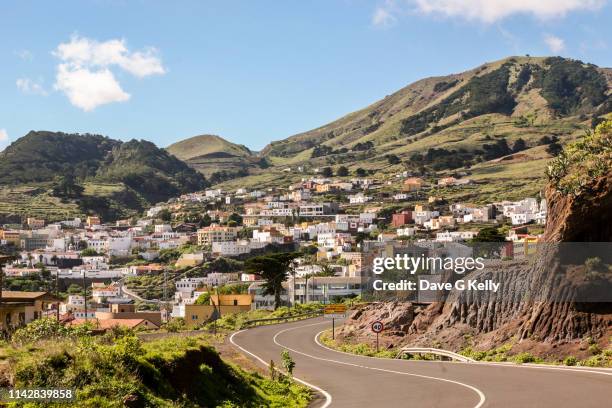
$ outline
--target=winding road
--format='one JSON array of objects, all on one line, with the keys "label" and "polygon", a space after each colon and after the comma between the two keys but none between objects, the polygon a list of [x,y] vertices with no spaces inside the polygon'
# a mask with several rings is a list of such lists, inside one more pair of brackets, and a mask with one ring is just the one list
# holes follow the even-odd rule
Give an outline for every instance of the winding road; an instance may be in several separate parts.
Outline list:
[{"label": "winding road", "polygon": [[319,395],[312,405],[317,408],[337,407],[364,408],[385,407],[458,407],[462,408],[507,407],[525,408],[532,407],[562,408],[567,407],[592,408],[612,407],[612,370],[600,369],[551,367],[534,365],[518,365],[487,363],[470,363],[382,359],[353,355],[329,349],[318,341],[318,334],[331,327],[331,320],[322,318],[315,318],[286,324],[258,327],[234,333],[230,339],[231,343],[251,358],[267,366],[271,359],[279,366],[281,350],[288,349],[296,364],[294,375],[297,380],[317,390]]}]

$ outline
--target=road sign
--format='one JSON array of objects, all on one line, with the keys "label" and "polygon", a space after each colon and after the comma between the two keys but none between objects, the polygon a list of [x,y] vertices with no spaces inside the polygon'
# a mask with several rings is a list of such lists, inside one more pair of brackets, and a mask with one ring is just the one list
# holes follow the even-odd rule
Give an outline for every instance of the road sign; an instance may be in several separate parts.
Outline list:
[{"label": "road sign", "polygon": [[342,304],[329,304],[331,305],[326,305],[324,309],[324,316],[327,318],[342,318],[346,317],[346,312],[347,308],[346,305]]},{"label": "road sign", "polygon": [[374,321],[371,326],[371,330],[375,333],[380,333],[384,330],[384,326],[382,322],[380,321]]}]

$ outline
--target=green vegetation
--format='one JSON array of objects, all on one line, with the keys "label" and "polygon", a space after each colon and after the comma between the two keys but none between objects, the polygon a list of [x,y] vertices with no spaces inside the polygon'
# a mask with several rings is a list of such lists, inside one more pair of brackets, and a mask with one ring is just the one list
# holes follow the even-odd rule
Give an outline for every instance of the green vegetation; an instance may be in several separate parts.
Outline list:
[{"label": "green vegetation", "polygon": [[[41,131],[29,133],[12,144],[0,153],[0,186],[10,187],[19,184],[21,188],[28,185],[41,187],[31,192],[37,197],[43,196],[54,197],[62,204],[56,211],[68,215],[97,214],[107,221],[130,215],[130,211],[141,211],[146,206],[184,193],[203,189],[207,184],[203,177],[178,159],[148,141],[137,141],[121,142],[98,135],[57,133]],[[36,211],[33,203],[25,201],[13,211],[21,213],[48,215],[45,211]],[[110,191],[87,191],[92,186],[112,186]],[[0,204],[0,213],[7,212]],[[69,211],[60,208],[68,207]]]},{"label": "green vegetation", "polygon": [[306,314],[320,310],[322,306],[318,303],[310,303],[306,304],[296,304],[296,306],[291,308],[286,306],[282,306],[273,311],[261,309],[241,313],[231,314],[224,314],[222,309],[222,317],[218,319],[213,323],[206,324],[205,328],[210,329],[215,328],[229,331],[238,330],[244,327],[245,322],[253,320],[273,318],[288,317]]},{"label": "green vegetation", "polygon": [[[208,335],[193,337],[172,337],[162,340],[142,343],[134,333],[128,330],[116,330],[95,338],[84,332],[65,335],[60,328],[43,327],[39,324],[35,330],[26,328],[28,333],[36,334],[21,337],[22,343],[11,343],[0,348],[0,357],[4,362],[4,369],[11,387],[22,388],[76,388],[76,404],[80,407],[97,407],[146,406],[150,407],[203,406],[242,407],[306,407],[310,399],[310,390],[283,376],[271,380],[254,373],[249,373],[221,359],[211,344],[216,339]],[[34,403],[29,406],[50,406],[45,403]]]},{"label": "green vegetation", "polygon": [[248,259],[245,263],[245,271],[249,273],[253,273],[262,277],[266,281],[263,285],[263,295],[274,295],[275,309],[279,308],[281,304],[281,299],[282,283],[286,281],[292,264],[295,258],[299,257],[300,253],[275,253]]},{"label": "green vegetation", "polygon": [[593,180],[600,176],[609,175],[612,168],[612,119],[598,125],[594,132],[589,132],[581,139],[565,148],[548,166],[547,175],[557,190],[564,194],[577,196],[588,190]]},{"label": "green vegetation", "polygon": [[541,79],[542,95],[559,115],[567,115],[587,112],[606,101],[607,84],[602,74],[592,64],[585,64],[581,61],[565,59],[559,57],[547,58],[545,62],[549,67],[548,71],[544,71]]},{"label": "green vegetation", "polygon": [[247,176],[251,170],[267,168],[268,164],[265,158],[259,158],[245,146],[232,143],[216,135],[200,135],[183,140],[173,144],[166,148],[168,152],[185,162],[208,178],[214,184]]}]

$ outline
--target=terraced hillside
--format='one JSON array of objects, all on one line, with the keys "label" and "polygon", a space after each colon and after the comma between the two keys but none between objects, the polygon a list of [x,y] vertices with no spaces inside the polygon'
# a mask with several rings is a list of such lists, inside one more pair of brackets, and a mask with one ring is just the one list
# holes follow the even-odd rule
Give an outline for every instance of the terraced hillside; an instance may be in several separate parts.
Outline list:
[{"label": "terraced hillside", "polygon": [[39,216],[52,220],[78,215],[94,214],[102,216],[106,221],[132,215],[157,202],[185,193],[202,189],[208,185],[204,177],[175,157],[158,148],[152,142],[134,140],[123,142],[98,135],[85,135],[33,131],[16,141],[0,153],[0,219],[13,219],[28,216]]},{"label": "terraced hillside", "polygon": [[611,90],[612,70],[563,58],[512,57],[503,60],[485,64],[467,72],[420,80],[365,108],[319,128],[269,144],[260,154],[273,166],[263,170],[251,171],[251,176],[226,182],[224,186],[253,185],[267,186],[298,179],[318,168],[329,166],[336,171],[341,166],[347,166],[352,177],[360,168],[379,177],[407,170],[416,174],[442,174],[459,171],[471,173],[485,184],[519,182],[519,187],[537,191],[548,159],[564,144],[573,140],[612,111]]}]

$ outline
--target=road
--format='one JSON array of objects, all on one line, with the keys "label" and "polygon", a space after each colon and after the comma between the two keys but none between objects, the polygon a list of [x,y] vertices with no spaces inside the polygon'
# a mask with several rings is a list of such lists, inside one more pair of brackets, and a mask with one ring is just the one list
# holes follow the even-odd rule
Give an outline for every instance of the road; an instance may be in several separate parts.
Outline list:
[{"label": "road", "polygon": [[465,408],[502,407],[515,407],[519,408],[538,407],[562,408],[567,407],[593,408],[612,407],[612,370],[597,369],[549,367],[487,363],[470,363],[381,359],[360,356],[334,351],[320,344],[316,338],[319,332],[332,327],[329,319],[317,318],[279,325],[262,326],[235,333],[230,339],[232,343],[251,358],[266,366],[273,359],[276,365],[280,366],[280,351],[287,348],[296,363],[294,375],[297,380],[317,390],[319,395],[313,406],[317,408],[338,407],[362,408],[384,407],[458,407]]}]

